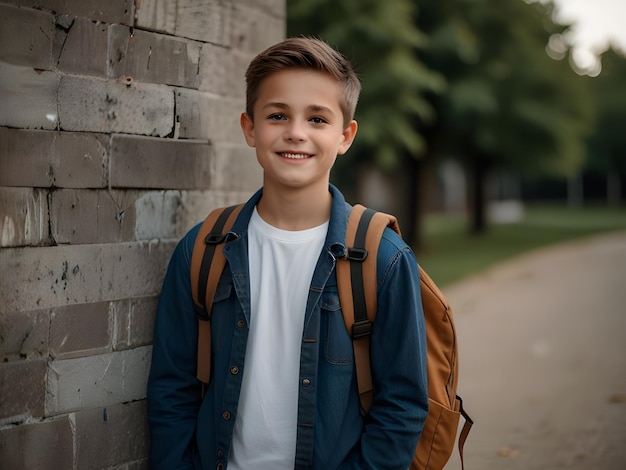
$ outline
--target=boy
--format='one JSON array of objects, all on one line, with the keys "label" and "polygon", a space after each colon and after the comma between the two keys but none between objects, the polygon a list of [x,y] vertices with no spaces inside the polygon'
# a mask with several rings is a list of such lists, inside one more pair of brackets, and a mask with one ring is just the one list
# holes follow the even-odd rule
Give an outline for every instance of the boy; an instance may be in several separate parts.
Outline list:
[{"label": "boy", "polygon": [[345,232],[350,208],[339,191],[328,182],[335,158],[348,150],[358,129],[353,118],[361,83],[346,58],[320,40],[294,37],[271,47],[252,60],[246,73],[247,105],[240,119],[246,143],[256,149],[256,156],[263,170],[263,187],[245,205],[234,224],[223,249],[227,264],[215,294],[212,315],[212,377],[203,400],[196,375],[198,323],[190,291],[190,256],[199,225],[190,231],[175,250],[165,279],[157,313],[151,371],[148,387],[148,412],[152,435],[151,460],[152,468],[175,469],[334,469],[339,468],[408,469],[427,414],[426,342],[416,260],[410,248],[390,229],[386,229],[378,253],[378,310],[371,337],[371,365],[375,394],[369,414],[364,418],[360,412],[351,341],[339,305],[335,267],[337,259],[346,257]]}]

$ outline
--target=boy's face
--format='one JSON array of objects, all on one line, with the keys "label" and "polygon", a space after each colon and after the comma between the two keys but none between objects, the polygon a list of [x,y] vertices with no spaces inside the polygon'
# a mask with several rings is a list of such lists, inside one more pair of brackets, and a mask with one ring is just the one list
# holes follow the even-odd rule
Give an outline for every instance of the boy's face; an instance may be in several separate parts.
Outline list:
[{"label": "boy's face", "polygon": [[273,73],[262,81],[254,108],[254,121],[244,112],[241,117],[241,124],[247,144],[256,148],[257,158],[264,171],[264,186],[275,188],[305,188],[319,186],[326,192],[330,172],[337,155],[346,153],[356,135],[357,125],[354,120],[344,129],[344,118],[339,104],[343,89],[337,81],[324,73],[307,70],[294,69]]}]

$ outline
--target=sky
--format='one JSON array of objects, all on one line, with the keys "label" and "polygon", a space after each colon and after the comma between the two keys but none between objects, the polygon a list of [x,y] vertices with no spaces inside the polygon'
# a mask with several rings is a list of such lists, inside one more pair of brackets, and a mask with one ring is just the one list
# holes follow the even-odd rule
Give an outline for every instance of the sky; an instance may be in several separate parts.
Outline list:
[{"label": "sky", "polygon": [[600,70],[595,51],[604,51],[608,46],[609,42],[616,48],[626,51],[626,0],[553,0],[557,7],[557,13],[556,20],[561,23],[574,24],[571,29],[572,33],[568,40],[573,46],[573,54],[574,60],[578,66],[587,71],[592,75],[597,74]]}]

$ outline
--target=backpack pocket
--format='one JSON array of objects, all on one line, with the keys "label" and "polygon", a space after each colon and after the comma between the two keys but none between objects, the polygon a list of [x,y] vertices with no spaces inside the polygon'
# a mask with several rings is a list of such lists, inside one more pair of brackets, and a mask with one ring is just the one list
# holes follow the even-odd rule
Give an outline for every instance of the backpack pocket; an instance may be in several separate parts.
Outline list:
[{"label": "backpack pocket", "polygon": [[452,454],[455,442],[460,415],[460,413],[436,402],[429,398],[429,411],[412,463],[411,469],[428,470],[442,470]]}]

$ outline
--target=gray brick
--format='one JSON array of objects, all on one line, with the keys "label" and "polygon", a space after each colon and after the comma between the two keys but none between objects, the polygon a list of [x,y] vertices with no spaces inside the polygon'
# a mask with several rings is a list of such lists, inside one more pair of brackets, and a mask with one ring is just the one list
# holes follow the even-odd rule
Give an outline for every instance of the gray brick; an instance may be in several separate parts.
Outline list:
[{"label": "gray brick", "polygon": [[49,361],[46,392],[46,415],[54,415],[75,410],[85,410],[97,407],[109,406],[118,403],[134,401],[145,398],[151,355],[151,347],[147,346],[124,351],[73,359]]},{"label": "gray brick", "polygon": [[253,149],[242,145],[233,145],[223,144],[216,147],[216,156],[214,160],[215,165],[214,170],[213,188],[225,190],[226,189],[240,191],[252,191],[258,188],[262,185],[262,170],[255,157]]},{"label": "gray brick", "polygon": [[234,48],[255,54],[261,51],[285,38],[286,32],[286,26],[284,17],[279,17],[275,16],[270,12],[258,7],[249,7],[245,5],[238,5],[233,9],[232,43]]},{"label": "gray brick", "polygon": [[251,7],[255,7],[258,9],[266,12],[272,16],[285,19],[286,17],[286,0],[233,0],[233,3],[236,7],[241,5]]},{"label": "gray brick", "polygon": [[75,468],[73,464],[73,458],[74,450],[71,417],[65,416],[60,418],[43,422],[23,425],[0,430],[0,468],[8,470],[55,470]]},{"label": "gray brick", "polygon": [[222,0],[187,0],[189,1],[177,3],[177,9],[176,35],[206,42],[210,42],[226,46],[230,46],[230,40],[231,34],[230,30],[232,23],[232,7],[230,2],[225,2]]},{"label": "gray brick", "polygon": [[111,190],[107,191],[61,190],[52,192],[50,199],[51,229],[52,238],[59,244],[109,243],[159,239],[176,239],[177,212],[180,205],[180,191],[154,191],[148,192]]},{"label": "gray brick", "polygon": [[30,128],[55,129],[57,125],[57,94],[59,86],[60,77],[52,72],[41,72],[30,67],[14,65],[0,60],[0,95],[2,102],[0,109],[0,126],[6,126],[18,128]]},{"label": "gray brick", "polygon": [[30,359],[48,355],[50,316],[50,311],[46,310],[37,310],[28,312],[10,312],[0,315],[0,362],[19,359],[21,357]]},{"label": "gray brick", "polygon": [[61,128],[65,130],[103,132],[119,132],[159,136],[165,136],[173,132],[174,110],[174,93],[165,85],[138,84],[126,85],[120,82],[72,76],[63,76],[59,88],[59,115]]},{"label": "gray brick", "polygon": [[[53,146],[53,132],[47,131],[34,131],[4,128],[0,126],[0,186],[48,187],[52,185],[53,179],[51,172],[51,159],[49,153]],[[28,171],[23,170],[28,167]]]},{"label": "gray brick", "polygon": [[143,82],[160,83],[184,87],[197,88],[199,82],[198,71],[201,43],[136,29],[131,37],[127,26],[111,25],[110,30],[111,45],[109,54],[110,76],[116,78],[129,76],[138,81]]},{"label": "gray brick", "polygon": [[0,186],[50,187],[50,186],[75,188],[106,187],[108,170],[108,137],[100,134],[92,134],[31,130],[11,129],[0,127]]},{"label": "gray brick", "polygon": [[208,187],[210,180],[211,145],[204,141],[193,141],[162,139],[120,135],[115,135],[112,140],[111,147],[111,167],[110,182],[112,187],[123,188],[149,188],[182,189],[204,188]]},{"label": "gray brick", "polygon": [[139,28],[167,33],[176,36],[177,10],[176,2],[164,0],[144,0],[138,5],[135,11],[135,26]]},{"label": "gray brick", "polygon": [[[218,138],[219,135],[211,133],[210,125],[211,117],[217,115],[211,111],[215,108],[218,99],[206,93],[190,90],[178,89],[175,94],[176,106],[176,121],[178,128],[178,137],[185,139],[204,139],[209,140],[213,134]],[[233,112],[233,116],[237,113]]]},{"label": "gray brick", "polygon": [[178,89],[176,93],[176,110],[178,130],[180,138],[201,139],[210,139],[215,143],[229,142],[227,143],[245,144],[240,125],[240,115],[245,109],[245,103],[244,99],[218,98],[211,94],[190,90]]},{"label": "gray brick", "polygon": [[135,347],[152,344],[154,329],[154,325],[159,297],[151,297],[149,298],[136,298],[131,300],[129,335],[129,347]]},{"label": "gray brick", "polygon": [[54,18],[51,14],[29,9],[17,8],[12,6],[0,4],[0,18],[2,18],[2,27],[0,27],[0,60],[11,64],[28,66],[42,70],[49,70],[53,67],[52,56],[52,47],[54,35]]},{"label": "gray brick", "polygon": [[146,297],[148,298],[128,299],[121,301],[111,302],[111,314],[113,315],[115,328],[114,343],[115,350],[123,350],[135,347],[148,345],[152,343],[154,323],[158,301],[158,297]]},{"label": "gray brick", "polygon": [[[149,431],[147,423],[147,413],[145,401],[123,404],[83,411],[76,413],[76,461],[78,469],[107,468],[120,468],[118,465],[139,460],[145,460],[148,454],[149,444]],[[128,467],[122,467],[138,469],[143,467],[138,466]]]},{"label": "gray brick", "polygon": [[255,7],[267,12],[273,16],[281,17],[285,17],[286,13],[286,0],[233,0],[233,4],[237,7],[242,6]]},{"label": "gray brick", "polygon": [[47,362],[44,358],[36,360],[23,360],[0,363],[0,397],[0,423],[18,419],[21,420],[32,417],[42,417],[44,413],[44,392],[46,380],[46,368]]},{"label": "gray brick", "polygon": [[117,0],[113,1],[91,0],[82,0],[78,1],[72,0],[4,0],[5,3],[41,9],[52,12],[85,18],[106,23],[118,23],[132,25],[133,0]]},{"label": "gray brick", "polygon": [[162,32],[181,37],[228,46],[230,45],[230,33],[232,8],[231,3],[220,0],[188,0],[184,2],[172,2],[168,0],[142,0],[138,5],[136,11],[136,24],[139,28]]},{"label": "gray brick", "polygon": [[95,303],[67,306],[53,309],[50,321],[50,337],[49,341],[50,353],[57,359],[64,359],[107,352],[111,350],[111,331],[109,319],[109,302],[99,302]]},{"label": "gray brick", "polygon": [[178,238],[176,229],[178,222],[178,214],[181,202],[181,191],[152,191],[142,193],[134,200],[135,220],[135,240],[141,240],[164,239],[174,239]]},{"label": "gray brick", "polygon": [[50,199],[51,229],[52,238],[58,243],[63,244],[109,243],[127,241],[134,241],[134,230],[135,216],[133,194],[115,193],[103,190],[77,190],[69,189],[52,192]]},{"label": "gray brick", "polygon": [[82,133],[54,132],[53,149],[51,153],[51,163],[53,183],[56,187],[79,188],[103,188],[107,186],[108,170],[108,136],[100,134],[86,134]]},{"label": "gray brick", "polygon": [[[58,65],[59,70],[70,73],[106,77],[107,73],[108,41],[108,25],[100,23],[95,23],[87,19],[77,18],[72,24],[61,50]],[[128,27],[125,27],[126,33],[128,36]]]},{"label": "gray brick", "polygon": [[224,96],[237,97],[245,100],[245,73],[249,63],[255,54],[249,53],[243,53],[239,51],[218,46],[211,44],[204,44],[201,50],[200,69],[200,83],[199,90],[206,91],[216,95]]},{"label": "gray brick", "polygon": [[153,296],[159,293],[169,258],[175,246],[176,241],[126,243],[97,245],[81,245],[29,248],[8,248],[0,250],[0,272],[12,272],[10,277],[3,277],[0,286],[0,313],[15,311],[26,311],[78,304],[137,297]]},{"label": "gray brick", "polygon": [[11,247],[40,244],[49,240],[48,225],[48,211],[47,192],[39,189],[0,187],[0,247]]},{"label": "gray brick", "polygon": [[[247,146],[240,125],[240,114],[245,111],[245,100],[241,99],[226,98],[222,98],[214,101],[210,111],[210,117],[208,121],[209,132],[212,136],[212,140],[217,145],[226,144]],[[254,165],[258,166],[255,159]]]}]

